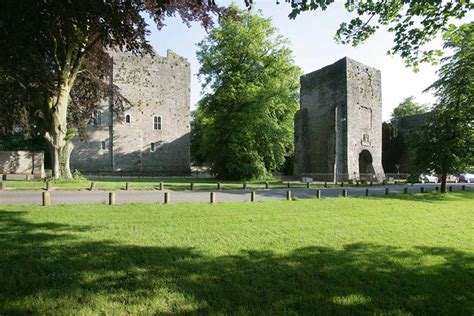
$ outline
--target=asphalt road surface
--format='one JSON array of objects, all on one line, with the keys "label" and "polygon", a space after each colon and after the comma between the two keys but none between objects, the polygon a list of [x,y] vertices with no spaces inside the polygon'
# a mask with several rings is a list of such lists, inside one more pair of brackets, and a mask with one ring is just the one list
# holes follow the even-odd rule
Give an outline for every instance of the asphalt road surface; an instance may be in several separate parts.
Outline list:
[{"label": "asphalt road surface", "polygon": [[[210,202],[210,191],[173,191],[169,190],[157,191],[115,191],[116,199],[116,204],[135,203],[163,203],[164,199],[164,192],[170,192],[170,203],[183,202]],[[346,188],[348,196],[362,196],[366,194],[366,188],[369,188],[369,195],[384,195],[386,187],[389,189],[389,194],[403,194],[405,186],[408,190],[408,193],[419,193],[422,186],[425,192],[435,191],[439,184],[416,184],[414,185],[388,185],[388,186],[334,188],[321,189],[321,198],[334,198],[342,195],[342,190]],[[51,200],[51,204],[55,205],[60,204],[104,204],[108,203],[109,191],[50,191]],[[274,189],[270,190],[255,190],[256,196],[256,201],[269,200],[281,200],[286,199],[287,190],[291,190],[291,194],[293,198],[303,199],[308,198],[315,198],[316,194],[316,189]],[[41,205],[42,201],[42,191],[0,191],[0,204],[28,204]],[[252,190],[223,190],[221,191],[215,191],[215,202],[223,202],[250,201],[250,198]],[[461,190],[464,185],[466,190],[474,191],[474,184],[447,184],[455,191]]]}]

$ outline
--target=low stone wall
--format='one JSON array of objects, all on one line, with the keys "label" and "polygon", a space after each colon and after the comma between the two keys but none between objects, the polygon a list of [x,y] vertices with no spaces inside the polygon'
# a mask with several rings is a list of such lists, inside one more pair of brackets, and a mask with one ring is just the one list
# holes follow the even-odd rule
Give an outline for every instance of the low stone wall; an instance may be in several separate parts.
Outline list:
[{"label": "low stone wall", "polygon": [[44,163],[44,152],[17,151],[0,151],[0,166],[2,174],[33,174],[35,178],[45,178]]}]

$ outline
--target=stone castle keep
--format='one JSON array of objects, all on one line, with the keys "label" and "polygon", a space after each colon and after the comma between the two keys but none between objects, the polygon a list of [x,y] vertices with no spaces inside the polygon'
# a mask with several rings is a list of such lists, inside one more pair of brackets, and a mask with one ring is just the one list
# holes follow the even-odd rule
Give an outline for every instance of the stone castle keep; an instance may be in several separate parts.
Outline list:
[{"label": "stone castle keep", "polygon": [[380,180],[384,178],[384,172],[382,166],[382,130],[381,75],[380,71],[357,62],[348,58],[343,58],[335,63],[301,77],[300,109],[297,113],[295,119],[295,153],[294,174],[311,177],[315,180],[324,181],[374,180]]},{"label": "stone castle keep", "polygon": [[123,172],[131,174],[146,173],[152,175],[181,175],[190,173],[190,84],[191,74],[189,61],[169,50],[166,57],[148,55],[141,57],[126,53],[112,53],[114,60],[113,83],[119,87],[122,94],[132,105],[124,111],[122,119],[118,120],[111,110],[108,99],[104,101],[99,110],[94,112],[92,122],[88,125],[85,135],[74,143],[75,147],[71,156],[71,169],[77,169],[84,173],[107,172]]}]

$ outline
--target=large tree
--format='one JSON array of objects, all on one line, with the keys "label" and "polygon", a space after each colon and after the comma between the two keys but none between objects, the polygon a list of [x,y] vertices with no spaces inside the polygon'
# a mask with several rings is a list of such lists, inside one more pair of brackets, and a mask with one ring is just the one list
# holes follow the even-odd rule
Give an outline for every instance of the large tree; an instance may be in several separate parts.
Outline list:
[{"label": "large tree", "polygon": [[[351,44],[355,46],[363,42],[373,34],[381,27],[387,27],[388,31],[394,34],[394,46],[389,50],[389,54],[398,54],[405,60],[406,64],[416,69],[421,62],[436,62],[442,54],[442,50],[427,45],[437,36],[446,32],[453,21],[463,19],[469,11],[474,9],[474,3],[469,0],[446,1],[440,0],[371,0],[363,1],[345,0],[345,7],[348,12],[355,15],[351,20],[342,22],[334,38],[339,42],[345,44]],[[293,7],[289,17],[294,18],[302,12],[314,10],[325,10],[337,1],[333,0],[284,0]],[[248,5],[263,0],[244,0]],[[282,0],[276,0],[277,4]]]},{"label": "large tree", "polygon": [[298,94],[300,69],[294,65],[287,40],[282,37],[272,25],[271,21],[251,12],[238,11],[233,18],[220,19],[219,26],[213,29],[207,38],[200,43],[197,57],[201,64],[199,75],[203,82],[203,87],[207,92],[199,103],[197,117],[202,125],[199,131],[201,142],[199,153],[209,163],[216,177],[230,179],[251,179],[265,176],[281,167],[286,158],[293,151],[293,118],[298,106]]},{"label": "large tree", "polygon": [[393,121],[394,120],[395,120],[405,116],[407,116],[426,113],[428,111],[428,107],[425,105],[417,103],[414,99],[414,97],[409,97],[407,98],[406,98],[396,107],[394,109],[391,116]]},{"label": "large tree", "polygon": [[[49,145],[51,152],[54,177],[71,177],[69,166],[69,157],[73,147],[72,142],[75,132],[71,126],[83,124],[99,100],[114,92],[103,80],[108,72],[111,62],[107,50],[112,49],[126,50],[136,54],[153,53],[146,37],[149,31],[144,16],[148,13],[160,28],[164,26],[164,17],[178,15],[186,22],[199,20],[205,28],[212,24],[211,14],[224,11],[211,0],[141,0],[119,1],[87,0],[74,1],[52,0],[2,0],[0,5],[0,84],[7,91],[1,91],[8,97],[0,102],[2,113],[26,112],[31,116],[28,122],[43,134]],[[2,124],[13,124],[7,120],[3,120]]]},{"label": "large tree", "polygon": [[445,47],[453,51],[452,55],[443,59],[443,64],[439,72],[439,79],[429,88],[435,91],[438,101],[431,113],[427,124],[417,136],[415,144],[415,162],[418,172],[433,171],[442,176],[441,192],[446,192],[446,183],[447,175],[461,172],[466,168],[474,166],[474,23],[470,23],[447,33]]}]

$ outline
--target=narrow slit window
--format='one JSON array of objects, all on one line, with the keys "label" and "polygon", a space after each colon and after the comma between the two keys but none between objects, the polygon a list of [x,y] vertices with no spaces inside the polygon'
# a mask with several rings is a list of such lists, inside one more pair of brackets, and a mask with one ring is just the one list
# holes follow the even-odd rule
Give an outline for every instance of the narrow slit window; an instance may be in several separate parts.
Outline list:
[{"label": "narrow slit window", "polygon": [[154,116],[153,121],[153,129],[156,130],[161,130],[162,128],[162,120],[161,116]]},{"label": "narrow slit window", "polygon": [[93,124],[97,126],[100,125],[101,125],[101,120],[102,112],[100,111],[94,111],[93,114]]},{"label": "narrow slit window", "polygon": [[151,152],[155,152],[156,148],[156,146],[154,142],[153,141],[150,145],[150,150]]},{"label": "narrow slit window", "polygon": [[127,114],[125,117],[125,123],[130,124],[131,122],[131,118],[130,114]]},{"label": "narrow slit window", "polygon": [[101,143],[101,148],[102,150],[106,150],[106,143],[107,142],[103,141]]}]

